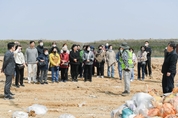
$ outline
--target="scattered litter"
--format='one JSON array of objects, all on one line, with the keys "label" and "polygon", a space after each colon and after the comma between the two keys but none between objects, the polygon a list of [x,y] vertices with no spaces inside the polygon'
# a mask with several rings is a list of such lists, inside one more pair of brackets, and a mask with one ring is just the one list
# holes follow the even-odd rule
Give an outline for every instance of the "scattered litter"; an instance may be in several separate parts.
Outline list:
[{"label": "scattered litter", "polygon": [[13,113],[13,117],[11,118],[28,118],[28,114],[22,111],[16,111]]},{"label": "scattered litter", "polygon": [[69,114],[63,114],[58,117],[60,118],[75,118],[73,115]]},{"label": "scattered litter", "polygon": [[47,108],[46,107],[42,105],[35,104],[29,107],[28,108],[28,112],[33,111],[35,111],[35,114],[40,115],[45,114],[47,112]]}]

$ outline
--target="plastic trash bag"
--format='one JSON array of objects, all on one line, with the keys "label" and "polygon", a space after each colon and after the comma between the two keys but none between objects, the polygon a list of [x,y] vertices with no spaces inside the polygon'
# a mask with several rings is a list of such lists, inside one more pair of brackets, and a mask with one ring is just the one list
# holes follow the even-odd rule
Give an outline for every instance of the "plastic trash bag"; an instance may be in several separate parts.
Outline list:
[{"label": "plastic trash bag", "polygon": [[127,104],[124,104],[122,105],[116,109],[111,111],[111,118],[119,118],[122,113],[122,110],[125,108],[129,108],[125,105]]},{"label": "plastic trash bag", "polygon": [[135,104],[133,100],[127,100],[126,102],[126,106],[133,111],[137,110],[136,109],[136,108]]},{"label": "plastic trash bag", "polygon": [[40,115],[46,114],[47,110],[47,108],[45,106],[37,104],[35,104],[33,105],[28,107],[28,112],[33,111],[35,111],[35,114]]},{"label": "plastic trash bag", "polygon": [[136,107],[140,107],[139,106],[144,104],[147,109],[152,108],[153,108],[152,102],[153,98],[150,94],[141,92],[142,93],[138,93],[134,95],[132,99],[135,103]]},{"label": "plastic trash bag", "polygon": [[75,118],[73,115],[69,114],[63,114],[58,117],[60,118]]},{"label": "plastic trash bag", "polygon": [[132,112],[129,108],[126,108],[122,110],[122,118],[129,118],[129,116],[133,114],[133,110]]},{"label": "plastic trash bag", "polygon": [[15,111],[13,114],[12,118],[28,118],[28,114],[22,111]]}]

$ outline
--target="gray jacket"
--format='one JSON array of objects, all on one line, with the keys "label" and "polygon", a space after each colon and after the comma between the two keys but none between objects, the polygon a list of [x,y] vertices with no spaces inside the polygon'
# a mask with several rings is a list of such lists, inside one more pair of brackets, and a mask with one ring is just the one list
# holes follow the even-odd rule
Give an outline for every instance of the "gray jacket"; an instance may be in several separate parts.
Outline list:
[{"label": "gray jacket", "polygon": [[[83,56],[83,60],[86,66],[87,65],[93,65],[94,57],[94,53],[92,51],[86,52],[88,51],[85,51]],[[87,60],[90,60],[88,63]]]},{"label": "gray jacket", "polygon": [[30,47],[26,49],[25,56],[25,62],[28,64],[36,64],[37,62],[38,52],[36,48],[34,47],[35,48],[30,48]]},{"label": "gray jacket", "polygon": [[6,75],[14,75],[15,71],[15,65],[14,54],[10,51],[9,50],[5,53],[4,57],[3,66],[2,65],[2,70],[5,74]]}]

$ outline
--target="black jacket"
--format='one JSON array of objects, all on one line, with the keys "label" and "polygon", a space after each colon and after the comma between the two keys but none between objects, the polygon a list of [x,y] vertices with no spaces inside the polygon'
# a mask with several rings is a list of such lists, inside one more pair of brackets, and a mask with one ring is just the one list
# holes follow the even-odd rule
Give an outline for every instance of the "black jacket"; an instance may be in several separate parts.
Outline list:
[{"label": "black jacket", "polygon": [[148,46],[147,48],[145,45],[145,50],[147,53],[147,59],[150,59],[151,57],[152,51],[151,47]]},{"label": "black jacket", "polygon": [[177,57],[177,55],[176,51],[171,51],[173,52],[167,53],[167,55],[165,57],[164,62],[162,66],[162,73],[165,74],[168,72],[175,74],[176,72]]},{"label": "black jacket", "polygon": [[[70,54],[69,59],[70,57],[70,64],[72,64],[79,65],[80,63],[80,55],[78,51],[74,52],[75,51],[71,51]],[[74,62],[74,59],[77,59],[77,62]]]},{"label": "black jacket", "polygon": [[38,56],[42,54],[43,54],[43,48],[44,50],[43,46],[38,45],[36,48],[38,52]]}]

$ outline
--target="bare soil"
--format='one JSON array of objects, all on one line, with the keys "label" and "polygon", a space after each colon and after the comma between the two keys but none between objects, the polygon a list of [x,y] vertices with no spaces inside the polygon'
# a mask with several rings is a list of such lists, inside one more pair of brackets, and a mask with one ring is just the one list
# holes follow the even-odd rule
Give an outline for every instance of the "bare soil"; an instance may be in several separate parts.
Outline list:
[{"label": "bare soil", "polygon": [[[11,90],[15,95],[15,100],[5,100],[3,95],[4,91],[4,85],[5,77],[3,73],[0,74],[0,118],[7,118],[12,117],[13,111],[23,111],[27,112],[28,107],[34,104],[40,104],[45,106],[48,108],[48,112],[44,115],[37,115],[36,118],[58,118],[61,114],[66,113],[72,114],[77,118],[110,118],[110,114],[112,110],[117,108],[121,105],[127,100],[131,99],[134,94],[138,92],[146,92],[146,86],[147,84],[150,88],[154,88],[159,91],[160,94],[162,94],[161,77],[162,79],[161,68],[163,62],[163,58],[152,58],[152,62],[153,78],[148,77],[143,81],[137,81],[137,70],[135,66],[135,80],[131,84],[131,94],[125,97],[120,94],[123,92],[124,86],[124,82],[118,79],[118,71],[115,67],[115,78],[99,78],[93,77],[93,82],[83,82],[82,78],[76,83],[70,81],[65,83],[59,82],[61,83],[56,83],[52,84],[50,80],[51,75],[49,71],[49,76],[48,85],[34,84],[28,84],[26,79],[24,81],[25,87],[16,88],[16,87],[12,85]],[[176,85],[178,79],[176,74],[175,81]],[[3,65],[1,60],[0,65],[1,66]],[[25,70],[25,78],[27,74]],[[106,74],[106,67],[105,69],[105,76]],[[13,82],[14,85],[14,79]]]}]

